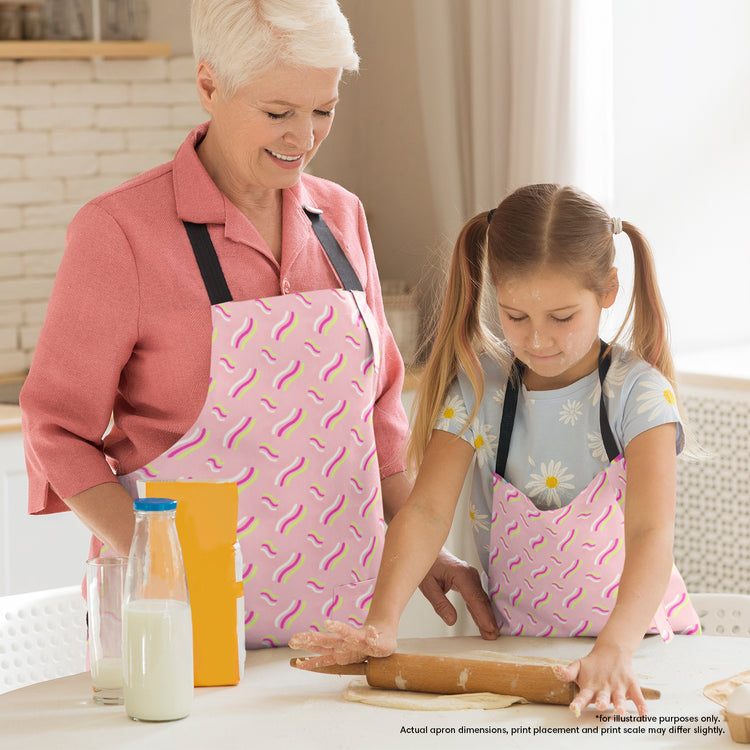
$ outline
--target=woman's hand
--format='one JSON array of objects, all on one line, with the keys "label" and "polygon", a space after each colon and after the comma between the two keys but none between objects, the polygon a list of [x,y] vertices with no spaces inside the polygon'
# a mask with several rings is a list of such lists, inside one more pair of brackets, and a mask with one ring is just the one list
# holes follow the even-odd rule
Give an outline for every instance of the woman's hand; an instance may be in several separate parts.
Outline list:
[{"label": "woman's hand", "polygon": [[460,594],[482,638],[486,640],[495,640],[498,636],[498,628],[489,598],[482,587],[478,571],[467,563],[459,559],[443,548],[430,570],[421,583],[419,589],[445,623],[451,627],[457,620],[457,611],[446,595],[447,591],[455,590]]},{"label": "woman's hand", "polygon": [[632,654],[624,649],[597,641],[591,652],[585,657],[565,667],[554,667],[555,674],[562,681],[578,683],[579,691],[569,707],[576,716],[580,716],[582,710],[591,703],[599,710],[607,710],[611,704],[616,714],[624,715],[626,710],[626,700],[632,700],[640,716],[647,715],[647,706],[638,681],[632,666]]},{"label": "woman's hand", "polygon": [[365,661],[369,656],[382,657],[392,654],[397,647],[396,632],[391,633],[371,625],[366,625],[362,628],[353,627],[345,623],[336,621],[326,621],[327,632],[308,631],[295,634],[288,643],[291,648],[309,651],[320,655],[298,661],[297,666],[307,669],[336,665],[343,665]]},{"label": "woman's hand", "polygon": [[65,500],[65,502],[97,538],[112,549],[117,555],[128,556],[134,531],[135,517],[133,510],[133,499],[118,481],[114,481],[97,485]]}]

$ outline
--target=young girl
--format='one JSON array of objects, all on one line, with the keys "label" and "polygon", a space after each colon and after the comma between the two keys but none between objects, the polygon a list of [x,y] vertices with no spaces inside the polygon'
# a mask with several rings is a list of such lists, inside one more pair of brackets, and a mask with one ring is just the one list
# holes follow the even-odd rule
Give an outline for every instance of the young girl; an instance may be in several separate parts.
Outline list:
[{"label": "young girl", "polygon": [[[501,634],[535,636],[597,636],[589,655],[559,671],[560,679],[576,681],[581,689],[570,707],[577,714],[588,704],[622,713],[629,698],[643,716],[647,710],[631,659],[645,633],[658,633],[667,641],[673,633],[699,632],[700,625],[672,558],[677,454],[685,447],[685,432],[675,392],[667,323],[649,244],[634,225],[614,219],[588,196],[574,188],[541,183],[516,190],[493,211],[480,213],[466,223],[456,243],[438,333],[421,387],[411,446],[419,471],[410,500],[388,527],[381,569],[365,625],[361,630],[344,623],[328,623],[329,633],[298,633],[289,645],[322,654],[308,660],[308,666],[357,661],[394,652],[400,615],[448,534],[463,480],[473,460],[475,464],[470,510],[475,543],[488,580],[487,589]],[[618,290],[613,233],[627,233],[635,258],[634,287],[623,328],[631,321],[629,348],[599,340],[600,314],[614,303]],[[495,288],[505,342],[493,341],[480,317],[485,266]]]}]

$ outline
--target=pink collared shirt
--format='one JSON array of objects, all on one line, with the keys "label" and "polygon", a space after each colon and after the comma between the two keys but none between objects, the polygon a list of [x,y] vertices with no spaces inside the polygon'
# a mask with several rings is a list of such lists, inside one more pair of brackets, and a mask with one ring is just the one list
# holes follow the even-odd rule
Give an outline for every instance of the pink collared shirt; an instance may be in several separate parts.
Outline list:
[{"label": "pink collared shirt", "polygon": [[[220,192],[203,167],[194,149],[209,127],[207,122],[193,131],[179,149],[173,161],[153,169],[96,198],[81,209],[68,228],[65,254],[58,270],[45,321],[21,398],[24,440],[29,483],[29,513],[50,513],[68,509],[63,500],[104,482],[116,481],[112,471],[122,474],[136,470],[166,450],[191,427],[203,405],[208,386],[211,327],[210,303],[182,222],[206,223],[234,300],[244,300],[341,286],[301,206],[319,210],[355,269],[377,321],[383,343],[383,358],[373,423],[382,478],[404,470],[404,445],[409,425],[400,400],[404,366],[385,319],[375,260],[362,206],[357,197],[334,183],[304,174],[295,186],[283,191],[282,253],[280,266],[250,221]],[[112,415],[114,426],[107,432]]]}]

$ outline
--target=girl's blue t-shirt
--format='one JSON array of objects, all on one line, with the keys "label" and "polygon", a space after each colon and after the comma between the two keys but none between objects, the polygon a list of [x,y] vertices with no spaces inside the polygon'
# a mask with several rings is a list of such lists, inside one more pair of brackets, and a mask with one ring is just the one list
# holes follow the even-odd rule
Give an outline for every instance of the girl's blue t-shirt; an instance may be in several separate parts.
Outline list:
[{"label": "girl's blue t-shirt", "polygon": [[[570,503],[609,462],[603,443],[599,422],[599,400],[602,392],[598,372],[594,372],[566,387],[548,391],[528,391],[524,385],[519,395],[505,478],[530,498],[540,510],[562,507]],[[651,428],[667,423],[676,423],[676,452],[681,452],[686,441],[672,385],[661,373],[626,349],[617,345],[612,348],[612,362],[604,383],[605,404],[612,431],[621,453],[634,437]],[[493,477],[507,376],[507,372],[492,356],[485,354],[480,359],[485,377],[485,391],[476,417],[461,436],[476,449],[469,510],[476,549],[486,571],[489,546],[489,533],[492,511]],[[449,388],[435,428],[458,435],[474,407],[474,392],[468,379],[462,371]]]}]

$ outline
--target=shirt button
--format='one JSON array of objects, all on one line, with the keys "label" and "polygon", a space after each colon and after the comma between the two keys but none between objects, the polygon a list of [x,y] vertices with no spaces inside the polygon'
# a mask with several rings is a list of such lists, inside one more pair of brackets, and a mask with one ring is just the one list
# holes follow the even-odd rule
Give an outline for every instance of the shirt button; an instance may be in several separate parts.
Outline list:
[{"label": "shirt button", "polygon": [[285,278],[282,283],[282,290],[284,294],[288,294],[291,290],[291,286],[289,280]]}]

